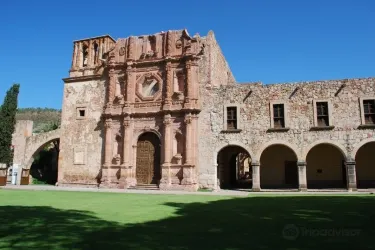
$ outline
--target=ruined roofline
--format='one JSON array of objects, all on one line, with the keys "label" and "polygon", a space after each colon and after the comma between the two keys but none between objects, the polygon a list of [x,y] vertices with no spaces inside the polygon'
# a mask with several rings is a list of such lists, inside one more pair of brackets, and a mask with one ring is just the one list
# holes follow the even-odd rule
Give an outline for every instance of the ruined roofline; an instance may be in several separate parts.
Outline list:
[{"label": "ruined roofline", "polygon": [[375,83],[375,76],[371,77],[351,78],[336,79],[326,80],[302,81],[300,82],[292,82],[274,83],[264,84],[264,83],[260,81],[254,82],[236,82],[236,84],[227,86],[235,86],[242,85],[240,86],[253,85],[260,85],[264,87],[278,85],[307,85],[317,83],[315,84],[320,84],[324,83],[328,84],[337,82],[346,83],[347,83],[364,80],[374,80]]},{"label": "ruined roofline", "polygon": [[[130,35],[126,37],[121,37],[117,39],[119,40],[128,39],[130,37],[135,37],[140,38],[144,37],[157,35],[161,34],[165,34],[169,32],[181,32],[190,38],[195,38],[195,34],[194,36],[191,36],[186,28],[182,29],[175,29],[171,30],[161,31],[154,33],[150,34],[134,35]],[[196,34],[200,35],[197,33],[196,33]]]},{"label": "ruined roofline", "polygon": [[104,35],[92,37],[81,39],[75,40],[73,41],[74,43],[77,42],[89,40],[93,39],[102,38],[108,37],[109,38],[114,42],[116,42],[116,40],[109,35],[107,34],[105,35]]}]

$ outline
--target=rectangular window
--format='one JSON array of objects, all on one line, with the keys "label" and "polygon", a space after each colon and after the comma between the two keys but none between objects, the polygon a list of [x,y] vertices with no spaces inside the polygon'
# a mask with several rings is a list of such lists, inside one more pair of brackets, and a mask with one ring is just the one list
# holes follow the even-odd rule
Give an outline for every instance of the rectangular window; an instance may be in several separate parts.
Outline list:
[{"label": "rectangular window", "polygon": [[273,104],[273,114],[274,128],[285,128],[285,119],[284,104]]},{"label": "rectangular window", "polygon": [[230,130],[237,129],[237,108],[235,107],[227,107],[227,129]]},{"label": "rectangular window", "polygon": [[364,117],[365,123],[366,124],[375,124],[375,100],[363,100]]},{"label": "rectangular window", "polygon": [[318,127],[322,127],[329,126],[329,117],[328,106],[328,102],[316,102],[316,107],[317,121],[317,125]]}]

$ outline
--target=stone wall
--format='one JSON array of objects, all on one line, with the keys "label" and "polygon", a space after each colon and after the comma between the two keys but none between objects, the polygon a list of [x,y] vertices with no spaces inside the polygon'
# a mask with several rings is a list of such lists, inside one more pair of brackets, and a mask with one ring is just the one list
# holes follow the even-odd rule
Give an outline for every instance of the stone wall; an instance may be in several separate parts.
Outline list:
[{"label": "stone wall", "polygon": [[21,120],[17,121],[15,126],[15,130],[12,136],[12,144],[14,147],[14,154],[13,163],[16,164],[21,165],[23,164],[25,160],[26,144],[26,138],[30,136],[32,136],[33,122],[34,121],[28,120]]},{"label": "stone wall", "polygon": [[218,43],[215,38],[214,34],[211,30],[206,37],[206,48],[207,62],[204,66],[208,68],[208,74],[209,84],[212,84],[213,86],[226,85],[235,84],[235,79],[224,56]]},{"label": "stone wall", "polygon": [[102,155],[103,125],[101,121],[101,116],[103,109],[105,97],[105,79],[95,78],[85,80],[81,78],[75,81],[66,80],[64,87],[64,95],[62,111],[62,119],[61,130],[62,136],[60,142],[59,167],[59,185],[67,184],[95,184],[100,171]]},{"label": "stone wall", "polygon": [[[263,85],[259,83],[247,84],[238,84],[225,86],[225,78],[222,85],[209,88],[202,86],[200,95],[204,97],[202,108],[203,110],[200,114],[200,131],[201,135],[199,145],[199,159],[200,163],[199,180],[202,187],[216,188],[216,159],[218,151],[226,145],[238,145],[243,147],[247,150],[254,161],[259,161],[262,152],[269,146],[275,144],[282,144],[287,146],[295,152],[299,160],[306,161],[306,155],[314,145],[325,142],[333,144],[348,158],[354,159],[356,151],[363,140],[370,141],[374,140],[375,133],[373,129],[359,129],[361,122],[361,115],[359,97],[375,97],[375,79],[370,77],[365,79],[358,79],[281,84]],[[314,121],[314,110],[313,106],[314,100],[328,100],[331,104],[332,130],[313,131]],[[281,132],[273,132],[269,130],[271,122],[270,105],[271,101],[280,101],[286,105],[287,113],[287,126],[289,130]],[[242,131],[235,133],[227,133],[224,129],[224,105],[236,106],[239,110],[239,127]]]}]

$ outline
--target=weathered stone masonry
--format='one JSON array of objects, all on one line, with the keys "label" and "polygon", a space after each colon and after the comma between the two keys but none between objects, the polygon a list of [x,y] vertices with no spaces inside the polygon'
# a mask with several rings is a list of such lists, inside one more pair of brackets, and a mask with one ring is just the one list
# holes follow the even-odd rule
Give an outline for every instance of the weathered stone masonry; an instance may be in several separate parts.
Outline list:
[{"label": "weathered stone masonry", "polygon": [[[236,185],[242,181],[255,191],[270,187],[291,187],[303,190],[314,186],[337,187],[346,182],[345,187],[351,190],[357,190],[358,176],[362,183],[371,185],[375,179],[375,167],[371,169],[371,152],[374,148],[374,128],[371,122],[371,106],[375,96],[375,78],[264,85],[260,83],[237,84],[212,32],[205,37],[191,36],[184,30],[180,30],[114,40],[109,36],[105,36],[75,41],[70,77],[65,79],[62,115],[59,168],[59,185],[96,185],[120,188],[127,188],[142,184],[155,184],[162,189],[195,190],[199,187],[216,189],[223,188],[228,180]],[[223,178],[223,174],[232,176]]]}]

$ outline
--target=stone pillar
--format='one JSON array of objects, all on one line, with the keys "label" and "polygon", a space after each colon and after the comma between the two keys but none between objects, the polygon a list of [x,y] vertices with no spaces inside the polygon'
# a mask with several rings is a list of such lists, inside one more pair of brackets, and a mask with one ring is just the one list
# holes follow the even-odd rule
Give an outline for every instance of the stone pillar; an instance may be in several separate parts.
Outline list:
[{"label": "stone pillar", "polygon": [[78,65],[77,66],[78,56],[78,46],[76,41],[74,44],[74,50],[72,64],[72,68],[75,69],[76,69]]},{"label": "stone pillar", "polygon": [[192,144],[194,137],[193,139],[192,130],[192,115],[189,113],[185,115],[185,125],[186,130],[185,147],[185,165],[192,165]]},{"label": "stone pillar", "polygon": [[123,122],[123,158],[122,165],[126,168],[128,168],[130,165],[130,154],[131,140],[131,136],[130,121],[130,117],[125,117],[125,118]]},{"label": "stone pillar", "polygon": [[297,162],[298,174],[298,182],[299,186],[298,187],[299,191],[307,191],[307,186],[306,169],[306,162],[304,161],[299,161]]},{"label": "stone pillar", "polygon": [[89,41],[88,51],[87,60],[88,58],[87,62],[87,66],[90,67],[92,66],[93,56],[93,46],[92,41]]},{"label": "stone pillar", "polygon": [[166,67],[166,94],[164,104],[164,109],[170,109],[172,92],[171,90],[173,85],[173,70],[171,64],[171,62],[167,62]]},{"label": "stone pillar", "polygon": [[136,79],[136,75],[133,71],[131,66],[128,66],[127,71],[126,69],[127,77],[126,94],[126,103],[134,103],[135,101],[135,93]]},{"label": "stone pillar", "polygon": [[351,159],[348,159],[345,163],[346,168],[347,180],[347,188],[349,192],[352,191],[357,191],[356,171],[356,165],[355,160]]},{"label": "stone pillar", "polygon": [[173,40],[174,36],[173,31],[168,31],[167,34],[167,57],[169,57],[173,55]]},{"label": "stone pillar", "polygon": [[187,62],[186,60],[186,79],[187,77],[186,86],[187,90],[186,91],[187,95],[185,99],[185,102],[189,102],[189,101],[192,97],[193,92],[192,83],[192,63],[189,59]]},{"label": "stone pillar", "polygon": [[107,106],[111,106],[113,103],[115,92],[116,82],[114,69],[112,67],[109,71],[109,77],[108,90],[107,95],[108,93],[108,99]]},{"label": "stone pillar", "polygon": [[171,184],[170,168],[171,162],[171,139],[172,127],[171,125],[172,121],[171,116],[172,115],[168,114],[164,116],[164,122],[163,120],[164,126],[164,162],[162,166],[162,175],[160,183],[160,188],[163,189],[168,189],[168,188]]},{"label": "stone pillar", "polygon": [[259,191],[261,190],[260,185],[260,163],[257,161],[252,161],[251,165],[252,167],[252,191]]},{"label": "stone pillar", "polygon": [[104,166],[108,169],[106,170],[107,174],[106,173],[107,181],[108,185],[111,181],[110,169],[112,162],[112,119],[108,118],[105,122],[105,149],[104,162]]},{"label": "stone pillar", "polygon": [[136,38],[132,36],[130,36],[128,41],[129,45],[128,55],[128,59],[133,60],[135,60],[135,40]]},{"label": "stone pillar", "polygon": [[83,67],[83,51],[82,42],[79,42],[78,47],[78,54],[77,63],[77,67],[79,68]]}]

